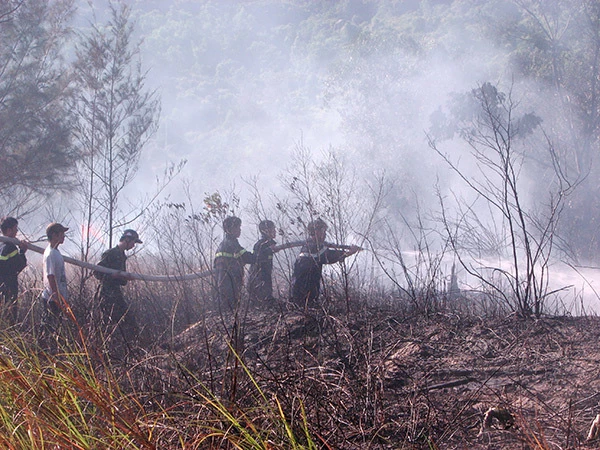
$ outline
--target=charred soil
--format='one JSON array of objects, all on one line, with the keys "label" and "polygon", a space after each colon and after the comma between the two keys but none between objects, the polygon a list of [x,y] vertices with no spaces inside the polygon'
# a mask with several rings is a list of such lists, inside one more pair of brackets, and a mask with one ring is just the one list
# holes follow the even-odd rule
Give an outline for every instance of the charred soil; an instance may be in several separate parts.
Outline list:
[{"label": "charred soil", "polygon": [[[586,441],[588,430],[600,407],[600,319],[595,317],[553,317],[525,320],[514,318],[477,318],[438,313],[428,318],[402,316],[389,309],[374,309],[351,313],[336,314],[322,310],[301,311],[279,305],[268,308],[252,309],[235,319],[214,313],[176,337],[155,356],[162,390],[186,390],[182,369],[195,375],[213,391],[242,410],[255,411],[257,398],[278,399],[292,427],[299,435],[304,415],[311,433],[323,448],[346,449],[534,449],[598,448],[600,443]],[[246,372],[239,361],[231,357],[230,343],[235,337]],[[260,388],[260,397],[248,373]],[[236,325],[239,332],[237,338],[231,334]]]}]

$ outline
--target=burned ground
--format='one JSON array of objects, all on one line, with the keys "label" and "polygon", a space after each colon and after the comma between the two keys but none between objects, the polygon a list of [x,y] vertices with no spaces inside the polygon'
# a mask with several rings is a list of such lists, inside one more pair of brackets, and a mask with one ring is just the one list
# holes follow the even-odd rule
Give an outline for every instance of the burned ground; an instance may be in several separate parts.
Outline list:
[{"label": "burned ground", "polygon": [[[201,382],[224,398],[231,394],[231,382],[222,382],[235,371],[235,397],[228,400],[243,410],[252,410],[260,399],[278,400],[293,428],[300,434],[303,415],[307,418],[308,428],[323,448],[347,449],[421,449],[597,448],[599,443],[585,441],[591,422],[600,410],[600,351],[597,345],[600,335],[600,319],[593,317],[558,317],[524,320],[512,317],[485,319],[438,313],[428,318],[402,317],[390,310],[377,309],[335,315],[321,310],[307,313],[290,308],[251,310],[243,319],[244,351],[242,359],[247,371],[228,354],[226,328],[232,324],[218,315],[208,314],[204,320],[155,350],[150,365],[161,375],[157,390],[182,392]],[[489,414],[484,428],[484,414],[494,408]]]}]

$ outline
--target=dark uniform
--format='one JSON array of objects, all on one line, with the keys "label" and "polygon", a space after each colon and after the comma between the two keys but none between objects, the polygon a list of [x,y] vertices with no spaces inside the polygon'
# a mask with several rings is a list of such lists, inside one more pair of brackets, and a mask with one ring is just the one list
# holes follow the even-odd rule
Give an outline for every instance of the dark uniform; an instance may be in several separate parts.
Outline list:
[{"label": "dark uniform", "polygon": [[0,242],[0,298],[9,309],[12,321],[16,321],[16,301],[18,294],[18,274],[27,266],[27,260],[25,254],[17,248],[16,244],[5,242]]},{"label": "dark uniform", "polygon": [[227,235],[219,246],[215,255],[214,265],[217,294],[220,308],[227,307],[233,310],[240,303],[243,286],[244,270],[244,264],[251,264],[255,262],[255,255],[242,247],[239,243],[237,238]]},{"label": "dark uniform", "polygon": [[255,261],[250,267],[248,283],[248,290],[251,301],[267,302],[273,300],[272,274],[273,264],[273,251],[272,246],[275,245],[275,241],[267,237],[263,237],[254,245],[253,252],[255,256]]},{"label": "dark uniform", "polygon": [[322,268],[324,264],[332,264],[340,261],[346,257],[346,253],[342,250],[328,248],[326,244],[317,244],[314,240],[310,240],[302,247],[301,252],[295,262],[294,266],[292,282],[292,300],[297,304],[301,306],[314,306],[319,296],[322,273]]},{"label": "dark uniform", "polygon": [[[122,286],[127,285],[127,280],[122,278],[115,278],[108,274],[100,272],[95,272],[95,277],[102,281],[100,292],[100,305],[105,319],[107,323],[114,324],[121,323],[124,333],[136,333],[137,327],[133,314],[129,311],[129,307],[123,295]],[[117,270],[126,272],[126,264],[127,256],[123,250],[117,246],[104,252],[98,265]]]}]

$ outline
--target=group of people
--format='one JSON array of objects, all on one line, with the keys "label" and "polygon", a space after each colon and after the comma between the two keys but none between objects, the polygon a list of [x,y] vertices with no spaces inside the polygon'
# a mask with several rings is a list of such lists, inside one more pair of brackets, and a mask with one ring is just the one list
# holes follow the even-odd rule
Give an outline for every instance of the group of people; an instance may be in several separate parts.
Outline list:
[{"label": "group of people", "polygon": [[305,241],[279,245],[275,243],[276,227],[271,220],[262,220],[259,225],[260,238],[251,252],[243,248],[238,241],[241,233],[241,219],[231,215],[223,221],[224,239],[219,246],[215,255],[214,265],[218,304],[232,309],[239,304],[243,291],[244,265],[250,264],[247,288],[251,303],[268,303],[274,300],[272,279],[273,255],[280,250],[298,245],[302,247],[293,267],[291,301],[301,307],[315,307],[319,296],[323,265],[336,263],[361,250],[359,246],[344,246],[344,248],[335,248],[326,243],[327,224],[318,218],[307,225],[307,237]]},{"label": "group of people", "polygon": [[[339,248],[326,243],[327,224],[319,218],[307,224],[307,240],[279,245],[274,241],[277,233],[274,222],[265,219],[259,223],[260,238],[250,253],[239,244],[242,220],[232,215],[223,220],[224,239],[220,244],[215,255],[213,269],[217,303],[222,308],[235,309],[240,303],[244,287],[244,265],[250,265],[247,289],[251,303],[266,305],[274,302],[272,274],[274,253],[295,246],[302,247],[294,265],[291,294],[291,301],[302,307],[314,307],[319,297],[323,265],[338,262],[362,249],[357,246],[343,246]],[[97,265],[117,271],[108,273],[101,271],[94,271],[95,277],[100,280],[98,300],[105,324],[116,325],[127,341],[137,334],[137,324],[121,289],[129,282],[126,267],[126,252],[142,242],[135,230],[128,229],[124,231],[117,245],[103,253]],[[48,245],[43,254],[43,276],[44,286],[42,297],[45,306],[42,322],[46,330],[56,330],[63,310],[68,307],[68,293],[64,259],[59,250],[68,228],[59,223],[50,223],[46,229]],[[27,241],[9,242],[0,241],[0,298],[3,302],[6,319],[13,323],[17,320],[18,275],[27,265],[26,253],[28,246]],[[18,220],[12,217],[5,217],[0,224],[0,230],[4,236],[15,239],[18,232]]]},{"label": "group of people", "polygon": [[[125,230],[117,246],[103,253],[97,265],[120,271],[111,273],[94,272],[95,277],[101,281],[99,291],[99,303],[105,325],[115,325],[128,338],[133,337],[137,329],[134,316],[130,312],[121,288],[129,282],[126,273],[126,256],[125,251],[133,249],[137,243],[142,243],[137,232],[133,230]],[[59,223],[50,223],[46,229],[48,245],[44,251],[42,263],[44,287],[41,296],[44,306],[42,317],[43,334],[48,335],[56,333],[64,310],[68,307],[68,290],[64,259],[58,247],[65,242],[65,234],[69,228]],[[5,319],[13,325],[17,322],[18,275],[27,265],[26,252],[29,244],[25,241],[20,240],[17,244],[7,241],[0,241],[0,299],[4,305]],[[18,220],[12,217],[4,217],[0,224],[0,230],[4,236],[15,239],[18,232]]]}]

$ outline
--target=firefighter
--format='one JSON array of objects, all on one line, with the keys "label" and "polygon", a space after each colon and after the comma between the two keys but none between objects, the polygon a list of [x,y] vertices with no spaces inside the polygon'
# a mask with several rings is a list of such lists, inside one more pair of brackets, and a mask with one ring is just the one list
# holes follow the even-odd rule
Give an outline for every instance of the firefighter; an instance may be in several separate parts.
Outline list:
[{"label": "firefighter", "polygon": [[[27,243],[24,241],[20,241],[17,247],[14,243],[4,242],[0,242],[0,299],[6,308],[7,316],[10,324],[13,325],[17,322],[18,304],[17,306],[18,286],[18,274],[27,266],[27,261],[25,253],[27,249]],[[18,221],[13,217],[4,217],[0,224],[0,229],[3,235],[10,238],[16,238],[18,231]]]},{"label": "firefighter", "polygon": [[255,263],[255,255],[245,249],[239,244],[238,239],[241,234],[241,226],[242,222],[240,218],[234,216],[230,216],[225,218],[223,222],[224,238],[217,250],[214,261],[215,279],[218,303],[221,310],[227,308],[232,311],[236,309],[240,304],[244,282],[244,265]]},{"label": "firefighter", "polygon": [[292,283],[292,301],[302,307],[315,307],[320,293],[320,286],[322,274],[322,269],[324,264],[332,264],[341,261],[347,257],[356,253],[362,249],[357,246],[348,246],[347,249],[340,249],[330,248],[325,241],[327,229],[326,223],[320,219],[316,219],[308,224],[307,229],[307,240],[294,264]]},{"label": "firefighter", "polygon": [[274,302],[272,281],[273,259],[273,254],[276,249],[275,245],[276,229],[275,224],[270,220],[264,220],[259,223],[259,230],[261,237],[254,246],[253,253],[255,256],[255,261],[250,268],[248,283],[248,290],[251,303],[260,304],[268,304]]}]

